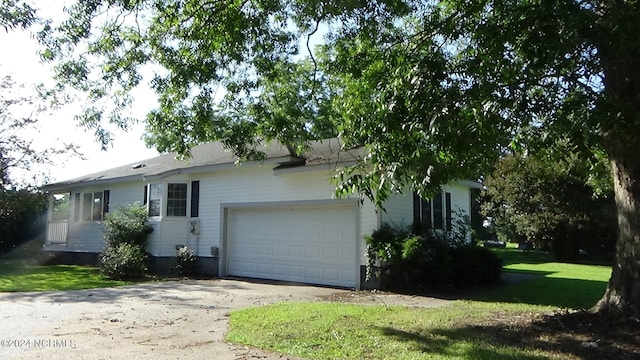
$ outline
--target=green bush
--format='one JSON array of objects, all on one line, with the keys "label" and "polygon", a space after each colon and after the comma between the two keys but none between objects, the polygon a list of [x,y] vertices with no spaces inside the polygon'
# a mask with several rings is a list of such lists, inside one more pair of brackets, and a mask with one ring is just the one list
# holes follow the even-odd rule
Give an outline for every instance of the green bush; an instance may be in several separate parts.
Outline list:
[{"label": "green bush", "polygon": [[453,285],[458,287],[465,286],[471,286],[493,284],[500,281],[502,265],[502,260],[488,249],[477,246],[470,245],[462,247],[451,249],[451,256],[453,264],[459,264],[453,267],[452,280]]},{"label": "green bush", "polygon": [[134,244],[142,246],[146,246],[149,234],[154,230],[148,223],[146,207],[136,204],[131,204],[115,209],[113,212],[106,214],[104,222],[105,226],[104,238],[107,245],[117,245],[123,243]]},{"label": "green bush", "polygon": [[145,275],[147,268],[148,255],[141,246],[134,244],[120,243],[120,244],[105,247],[101,253],[99,259],[99,267],[102,274],[112,279],[122,279],[143,277]]},{"label": "green bush", "polygon": [[379,278],[381,287],[388,289],[418,290],[459,288],[494,283],[500,280],[501,260],[494,253],[463,240],[464,232],[440,232],[431,230],[427,231],[416,223],[411,228],[384,224],[365,239],[368,257],[367,275],[368,279],[375,275]]},{"label": "green bush", "polygon": [[104,275],[112,279],[138,278],[144,275],[147,269],[148,255],[144,248],[147,244],[149,235],[153,229],[148,222],[146,208],[138,204],[133,204],[116,209],[111,213],[105,215],[105,226],[104,237],[106,245],[99,256],[99,268]]}]

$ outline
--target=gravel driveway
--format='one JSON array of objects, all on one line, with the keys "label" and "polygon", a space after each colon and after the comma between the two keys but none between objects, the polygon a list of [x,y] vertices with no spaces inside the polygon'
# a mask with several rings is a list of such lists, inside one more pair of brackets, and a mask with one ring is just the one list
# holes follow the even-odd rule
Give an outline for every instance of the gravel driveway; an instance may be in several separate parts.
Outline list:
[{"label": "gravel driveway", "polygon": [[234,359],[286,359],[290,358],[224,342],[224,334],[227,328],[229,310],[287,301],[345,301],[369,304],[383,303],[425,307],[444,305],[446,300],[388,294],[365,293],[333,288],[224,279],[210,280],[191,280],[151,283],[113,288],[58,292],[0,293],[0,359],[194,359],[207,358],[219,360]]}]

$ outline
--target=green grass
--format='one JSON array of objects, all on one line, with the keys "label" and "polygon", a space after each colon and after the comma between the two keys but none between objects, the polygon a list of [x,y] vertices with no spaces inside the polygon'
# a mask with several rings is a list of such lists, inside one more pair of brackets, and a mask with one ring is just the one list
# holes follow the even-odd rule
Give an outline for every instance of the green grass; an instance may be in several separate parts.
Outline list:
[{"label": "green grass", "polygon": [[507,248],[494,250],[504,261],[504,272],[531,276],[529,280],[506,286],[501,286],[473,297],[474,300],[496,302],[512,302],[577,309],[591,308],[602,297],[611,274],[611,267],[593,265],[573,264],[553,262],[548,254],[543,252],[531,251],[524,252],[516,249]]},{"label": "green grass", "polygon": [[538,264],[553,261],[553,257],[549,252],[537,251],[523,251],[515,248],[516,244],[509,243],[506,248],[491,248],[491,250],[499,256],[503,261],[503,265],[508,266],[514,264]]},{"label": "green grass", "polygon": [[524,305],[459,301],[445,307],[428,309],[418,309],[399,306],[369,306],[334,303],[284,303],[232,312],[226,339],[231,342],[249,345],[285,354],[310,359],[545,359],[560,356],[556,353],[519,346],[517,338],[512,339],[513,345],[504,345],[504,333],[500,334],[490,325],[483,325],[484,319],[493,319],[501,315],[515,316],[549,309]]},{"label": "green grass", "polygon": [[53,290],[72,290],[83,289],[118,286],[129,284],[132,282],[110,280],[103,277],[95,267],[63,265],[32,265],[22,261],[12,259],[10,260],[0,260],[0,292],[46,291]]},{"label": "green grass", "polygon": [[310,359],[522,359],[576,358],[576,354],[563,349],[559,352],[548,350],[551,346],[536,346],[536,342],[545,340],[524,341],[522,332],[514,331],[520,322],[535,318],[537,314],[550,313],[560,308],[586,308],[592,306],[602,295],[611,272],[610,267],[557,263],[544,252],[523,252],[516,249],[495,249],[504,262],[506,271],[532,276],[522,282],[499,286],[472,295],[469,300],[458,300],[442,308],[420,309],[397,306],[371,306],[337,303],[285,303],[231,312],[229,331],[225,337],[228,341],[257,347],[289,355]]}]

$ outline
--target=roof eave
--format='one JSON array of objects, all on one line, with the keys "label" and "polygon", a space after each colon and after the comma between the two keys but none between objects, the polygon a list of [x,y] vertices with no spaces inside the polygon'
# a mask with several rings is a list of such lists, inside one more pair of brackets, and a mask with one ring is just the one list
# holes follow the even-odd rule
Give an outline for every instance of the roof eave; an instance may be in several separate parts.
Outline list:
[{"label": "roof eave", "polygon": [[111,178],[103,179],[94,179],[84,180],[69,182],[62,182],[44,185],[45,186],[40,187],[41,190],[48,191],[70,190],[75,188],[89,186],[101,185],[125,182],[130,181],[141,180],[145,179],[143,174],[136,174],[120,177]]},{"label": "roof eave", "polygon": [[217,164],[190,167],[174,169],[161,172],[154,174],[139,174],[103,179],[92,179],[76,181],[54,183],[43,186],[40,188],[45,191],[50,191],[71,190],[79,187],[103,185],[139,180],[148,181],[154,181],[163,179],[174,175],[202,173],[204,172],[226,170],[243,166],[247,167],[252,166],[295,164],[304,160],[293,156],[281,156],[258,161],[251,161],[240,163],[232,162]]}]

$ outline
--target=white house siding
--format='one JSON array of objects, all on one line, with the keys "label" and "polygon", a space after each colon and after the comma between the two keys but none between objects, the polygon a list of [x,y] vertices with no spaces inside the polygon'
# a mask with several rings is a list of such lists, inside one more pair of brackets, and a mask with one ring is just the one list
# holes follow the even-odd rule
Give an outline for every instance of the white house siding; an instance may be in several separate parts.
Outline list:
[{"label": "white house siding", "polygon": [[[223,232],[222,223],[224,217],[221,212],[224,206],[235,206],[276,203],[290,202],[296,204],[318,201],[325,203],[335,199],[334,184],[330,182],[332,175],[331,169],[318,169],[306,168],[298,172],[279,172],[273,170],[273,165],[258,166],[248,165],[241,165],[234,168],[227,168],[204,173],[180,174],[160,179],[131,181],[126,183],[102,185],[83,188],[76,188],[71,191],[71,212],[68,243],[64,248],[57,248],[52,250],[87,252],[99,252],[103,246],[103,226],[101,222],[74,221],[75,194],[110,190],[110,209],[136,202],[143,202],[143,187],[149,183],[162,183],[164,193],[162,207],[166,208],[166,183],[178,182],[190,184],[196,180],[200,182],[199,199],[199,232],[196,236],[189,232],[190,213],[185,217],[159,217],[149,219],[154,229],[148,250],[154,257],[175,257],[176,245],[183,244],[194,246],[199,257],[212,257],[212,248],[218,248],[220,257],[224,256]],[[363,237],[378,228],[382,222],[409,224],[413,221],[413,199],[410,191],[406,195],[393,195],[385,204],[386,212],[376,211],[374,205],[369,201],[359,204],[357,209],[356,250],[359,254],[360,265],[366,264]],[[469,189],[465,186],[458,184],[444,186],[443,190],[451,193],[452,209],[461,208],[468,214],[470,207]],[[190,209],[190,196],[186,207]]]},{"label": "white house siding", "polygon": [[[69,227],[67,245],[56,246],[49,250],[59,250],[77,252],[99,252],[104,247],[103,234],[103,223],[100,221],[82,221],[82,211],[78,221],[74,220],[75,208],[75,193],[82,193],[81,194],[87,193],[100,192],[106,190],[110,191],[109,208],[112,210],[120,206],[136,202],[142,202],[143,198],[143,184],[140,182],[127,182],[129,183],[111,184],[107,184],[93,187],[75,188],[71,190],[70,205]],[[82,197],[79,203],[82,204]]]},{"label": "white house siding", "polygon": [[411,191],[406,191],[402,194],[392,194],[384,204],[384,211],[380,209],[380,217],[381,223],[388,223],[396,225],[405,226],[411,225],[413,221],[413,196]]},{"label": "white house siding", "polygon": [[204,256],[210,256],[210,247],[221,247],[221,204],[256,203],[320,200],[328,200],[334,198],[334,187],[329,181],[331,175],[329,170],[325,170],[275,175],[273,170],[269,166],[259,167],[240,167],[234,169],[214,172],[206,174],[194,175],[193,180],[200,180],[200,201],[199,205],[200,225],[200,237],[198,253]]},{"label": "white house siding", "polygon": [[[190,235],[188,226],[190,218],[186,217],[165,217],[160,221],[151,221],[151,224],[154,229],[152,235],[153,237],[147,250],[154,256],[176,256],[176,245],[188,245]],[[199,252],[200,257],[203,252]]]},{"label": "white house siding", "polygon": [[371,234],[374,230],[378,229],[380,225],[381,215],[381,211],[376,211],[374,204],[371,201],[367,200],[360,206],[360,231],[359,238],[360,260],[360,264],[366,264],[366,257],[365,252],[366,246],[364,242],[364,236]]},{"label": "white house siding", "polygon": [[452,210],[454,218],[458,211],[459,210],[463,211],[465,215],[470,217],[471,211],[471,197],[469,188],[458,183],[453,182],[453,183],[443,186],[443,191],[451,193],[451,198]]},{"label": "white house siding", "polygon": [[[392,194],[384,205],[386,211],[381,211],[380,220],[383,222],[400,225],[411,225],[413,221],[413,195],[410,191],[406,191],[402,194]],[[452,211],[455,217],[458,209],[464,211],[465,215],[470,215],[470,191],[468,187],[455,182],[442,186],[442,192],[447,192],[451,194],[451,199]]]}]

